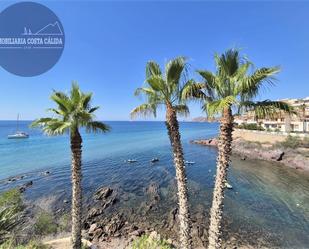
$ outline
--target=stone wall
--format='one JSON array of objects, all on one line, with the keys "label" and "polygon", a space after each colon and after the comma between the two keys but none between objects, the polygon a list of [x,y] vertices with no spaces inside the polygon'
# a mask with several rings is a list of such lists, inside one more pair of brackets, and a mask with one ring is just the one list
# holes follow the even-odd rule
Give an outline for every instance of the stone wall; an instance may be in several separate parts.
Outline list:
[{"label": "stone wall", "polygon": [[295,136],[297,136],[301,138],[308,137],[309,139],[309,134],[288,133],[278,132],[254,131],[256,130],[235,129],[233,133],[234,138],[239,138],[243,139],[247,141],[265,143],[272,143],[281,142],[285,140],[288,135]]}]

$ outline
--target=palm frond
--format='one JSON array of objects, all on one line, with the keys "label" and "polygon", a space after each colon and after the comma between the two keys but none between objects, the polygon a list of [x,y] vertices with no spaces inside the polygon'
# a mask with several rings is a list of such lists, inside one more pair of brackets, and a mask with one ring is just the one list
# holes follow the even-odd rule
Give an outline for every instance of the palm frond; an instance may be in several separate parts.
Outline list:
[{"label": "palm frond", "polygon": [[203,83],[197,83],[193,80],[189,80],[182,88],[180,91],[180,99],[184,101],[187,100],[196,100],[200,102],[211,101],[213,100],[211,96],[206,95],[204,91],[205,89],[205,84]]},{"label": "palm frond", "polygon": [[88,112],[91,113],[92,113],[99,109],[101,107],[97,106],[95,107],[90,108]]},{"label": "palm frond", "polygon": [[94,114],[89,112],[90,111],[84,110],[78,110],[75,114],[73,118],[74,118],[74,119],[78,124],[82,126],[86,126],[88,122],[92,122],[94,117]]},{"label": "palm frond", "polygon": [[162,74],[160,67],[157,63],[153,61],[149,61],[146,65],[146,78],[149,78],[153,76],[161,76]]},{"label": "palm frond", "polygon": [[134,93],[135,96],[138,96],[142,94],[150,95],[154,95],[156,94],[155,90],[150,88],[143,87],[141,88],[137,88]]},{"label": "palm frond", "polygon": [[150,77],[146,79],[146,80],[149,85],[154,91],[158,91],[166,93],[166,89],[164,79],[163,80],[162,76],[158,75],[154,75]]},{"label": "palm frond", "polygon": [[170,87],[173,85],[178,84],[179,86],[181,77],[185,75],[186,73],[186,66],[187,68],[186,58],[182,56],[181,56],[169,61],[166,65],[165,70],[167,83]]},{"label": "palm frond", "polygon": [[72,123],[63,121],[61,120],[54,119],[48,122],[44,125],[42,127],[43,132],[47,135],[52,136],[62,135],[63,134],[70,131],[71,126],[72,128]]},{"label": "palm frond", "polygon": [[141,116],[146,117],[152,115],[155,117],[156,117],[156,110],[157,106],[155,104],[151,104],[145,103],[133,109],[130,114],[131,118],[135,118],[140,115]]},{"label": "palm frond", "polygon": [[94,121],[95,117],[94,112],[99,109],[99,106],[91,107],[92,93],[83,93],[76,82],[73,82],[71,91],[69,96],[62,92],[54,91],[51,97],[52,100],[57,104],[57,108],[50,108],[49,110],[56,114],[57,114],[57,118],[42,118],[34,121],[31,125],[31,127],[41,127],[44,133],[48,135],[60,135],[66,132],[68,132],[72,134],[76,132],[80,127],[84,127],[90,131],[96,131],[100,129],[106,131],[107,126],[104,127],[100,122]]},{"label": "palm frond", "polygon": [[70,100],[69,96],[65,93],[60,91],[53,90],[53,94],[57,95],[60,99],[63,99],[67,101],[71,101]]},{"label": "palm frond", "polygon": [[244,80],[239,80],[236,90],[235,94],[239,94],[242,95],[247,96],[247,100],[248,99],[255,97],[259,92],[262,86],[266,83],[270,85],[274,85],[274,79],[275,81],[274,75],[280,72],[280,67],[275,67],[267,68],[263,67],[263,68],[258,69],[251,75],[244,78],[242,79]]},{"label": "palm frond", "polygon": [[227,96],[227,97],[217,100],[209,102],[206,102],[202,108],[207,114],[209,117],[213,117],[217,114],[221,114],[223,112],[224,108],[231,108],[231,106],[237,103],[237,100],[235,96]]},{"label": "palm frond", "polygon": [[206,95],[213,99],[214,97],[215,92],[218,87],[218,81],[215,75],[211,72],[207,70],[197,70],[197,72],[204,80],[204,88],[206,92]]},{"label": "palm frond", "polygon": [[55,92],[50,96],[51,100],[52,100],[57,104],[59,109],[65,113],[66,113],[70,112],[72,108],[71,102],[70,100],[65,93],[61,92]]},{"label": "palm frond", "polygon": [[239,55],[239,50],[235,49],[229,49],[224,53],[220,55],[219,54],[215,54],[215,60],[218,73],[228,77],[232,77],[238,70],[239,66],[241,63],[241,59]]},{"label": "palm frond", "polygon": [[53,118],[46,117],[48,118],[43,118],[37,119],[30,124],[30,127],[33,128],[45,126],[49,121],[53,120]]},{"label": "palm frond", "polygon": [[177,105],[173,106],[174,109],[178,115],[186,117],[189,116],[190,112],[189,113],[189,109],[187,105]]},{"label": "palm frond", "polygon": [[252,111],[254,112],[256,117],[259,118],[263,118],[268,117],[272,118],[274,117],[281,116],[282,113],[297,114],[297,113],[294,108],[290,105],[286,103],[281,101],[276,101],[267,100],[263,101],[256,101],[258,102],[250,101],[245,101],[241,103],[241,107],[243,107],[245,111]]},{"label": "palm frond", "polygon": [[75,105],[80,102],[82,95],[82,94],[79,87],[77,82],[73,81],[72,84],[72,85],[70,93],[70,98],[71,102]]},{"label": "palm frond", "polygon": [[231,78],[232,78],[232,80],[236,82],[240,81],[246,77],[247,77],[248,72],[249,68],[253,66],[253,63],[252,63],[248,61],[247,61],[241,65],[240,64],[238,69]]},{"label": "palm frond", "polygon": [[55,114],[62,116],[66,115],[65,114],[62,110],[54,108],[48,108],[47,111],[53,112]]},{"label": "palm frond", "polygon": [[[168,103],[174,106],[180,105],[184,105],[187,99],[180,97],[184,91],[184,86],[188,86],[190,84],[188,82],[184,83],[186,78],[187,68],[186,57],[177,57],[174,59],[169,61],[166,65],[164,75],[161,71],[159,65],[155,62],[151,61],[147,63],[146,68],[146,87],[137,88],[135,91],[135,96],[142,96],[146,97],[145,103],[139,106],[132,110],[130,114],[131,118],[134,118],[139,115],[144,116],[154,115],[156,118],[156,111],[158,106],[165,105]],[[182,109],[182,113],[186,113],[186,109]],[[189,89],[184,95],[189,95]]]},{"label": "palm frond", "polygon": [[90,105],[92,97],[92,93],[85,93],[87,94],[82,94],[81,103],[84,109],[88,110],[90,107],[91,109]]},{"label": "palm frond", "polygon": [[103,132],[103,133],[107,132],[111,130],[110,126],[107,125],[102,122],[96,121],[91,121],[93,122],[88,122],[86,126],[85,125],[86,129],[86,132],[92,132],[96,133],[99,132]]}]

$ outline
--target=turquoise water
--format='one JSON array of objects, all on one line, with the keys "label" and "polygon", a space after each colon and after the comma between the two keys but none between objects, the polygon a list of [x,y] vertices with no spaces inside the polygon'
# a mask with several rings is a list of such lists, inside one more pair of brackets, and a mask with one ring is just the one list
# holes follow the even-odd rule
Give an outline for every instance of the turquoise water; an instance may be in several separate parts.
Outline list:
[{"label": "turquoise water", "polygon": [[[271,247],[288,248],[308,248],[309,242],[309,175],[279,165],[261,161],[243,161],[233,158],[232,165],[229,172],[229,182],[234,188],[226,192],[224,216],[226,231],[223,236],[228,239],[232,236],[247,241],[253,245],[259,238]],[[144,189],[152,182],[156,182],[164,195],[173,184],[174,172],[169,143],[163,122],[108,122],[112,128],[112,132],[108,134],[83,134],[83,182],[86,199],[97,187],[104,185],[117,186],[127,193],[132,193],[133,199],[144,198]],[[58,195],[62,198],[67,198],[70,194],[70,156],[68,136],[54,137],[46,137],[38,130],[28,130],[28,122],[21,122],[22,130],[29,132],[31,138],[23,140],[9,140],[5,137],[15,131],[15,123],[10,121],[1,121],[0,126],[0,191],[20,185],[29,180],[33,180],[33,186],[25,192],[26,198],[33,199],[54,195]],[[202,207],[207,217],[210,204],[215,170],[216,149],[190,144],[190,140],[194,139],[212,137],[217,134],[218,125],[205,123],[181,123],[182,139],[186,160],[195,161],[195,164],[187,167],[188,175],[190,200],[193,214]],[[26,178],[12,183],[7,183],[7,177],[23,174]],[[124,162],[128,158],[138,159],[138,163],[130,164]],[[149,162],[152,157],[157,157],[161,160],[154,165]],[[45,176],[40,173],[46,170],[50,171],[51,175]]]},{"label": "turquoise water", "polygon": [[[15,133],[16,127],[16,122],[12,121],[0,121],[0,155],[1,159],[0,166],[0,179],[31,171],[47,168],[61,168],[66,164],[70,163],[70,159],[69,140],[67,135],[55,137],[44,136],[38,129],[29,129],[30,122],[24,121],[20,123],[20,130],[24,131],[30,134],[30,138],[21,140],[7,139],[7,135]],[[85,162],[96,160],[101,160],[107,157],[117,157],[127,159],[127,156],[133,157],[138,153],[148,150],[155,150],[169,145],[166,130],[163,122],[107,122],[112,128],[112,132],[104,134],[83,134],[83,158]],[[182,136],[186,144],[192,137],[196,138],[206,136],[212,136],[216,134],[217,124],[205,125],[201,123],[183,123],[182,128],[183,133]]]}]

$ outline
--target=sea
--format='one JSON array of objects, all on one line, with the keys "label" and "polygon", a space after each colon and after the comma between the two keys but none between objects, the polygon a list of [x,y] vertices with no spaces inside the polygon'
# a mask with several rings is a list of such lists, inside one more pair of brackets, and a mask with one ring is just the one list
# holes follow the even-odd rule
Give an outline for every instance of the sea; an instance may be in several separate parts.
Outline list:
[{"label": "sea", "polygon": [[[258,160],[241,160],[234,156],[228,173],[228,182],[234,188],[226,191],[224,211],[224,219],[229,221],[227,227],[231,233],[247,233],[248,238],[257,232],[267,243],[275,248],[309,248],[309,174],[274,163]],[[128,193],[143,198],[145,188],[154,182],[161,188],[162,192],[167,191],[169,184],[173,184],[175,176],[171,150],[164,122],[138,121],[107,121],[112,130],[108,133],[88,134],[82,129],[83,145],[82,163],[84,196],[90,196],[99,186],[116,186]],[[71,155],[68,133],[61,136],[46,136],[38,129],[29,128],[31,121],[20,121],[19,129],[26,132],[31,136],[27,139],[7,139],[7,135],[12,134],[16,131],[16,121],[0,121],[0,192],[22,185],[28,181],[33,181],[33,185],[26,190],[24,194],[26,199],[30,202],[50,195],[57,195],[63,198],[69,198],[71,193],[70,166]],[[219,123],[180,122],[181,137],[184,150],[185,160],[196,162],[186,166],[189,190],[189,197],[192,208],[205,207],[207,217],[211,202],[215,176],[217,149],[193,144],[190,140],[215,137],[218,132]],[[135,159],[136,163],[128,163],[127,159]],[[151,158],[159,158],[158,162],[152,163]],[[16,176],[20,177],[15,181],[8,181]]]}]

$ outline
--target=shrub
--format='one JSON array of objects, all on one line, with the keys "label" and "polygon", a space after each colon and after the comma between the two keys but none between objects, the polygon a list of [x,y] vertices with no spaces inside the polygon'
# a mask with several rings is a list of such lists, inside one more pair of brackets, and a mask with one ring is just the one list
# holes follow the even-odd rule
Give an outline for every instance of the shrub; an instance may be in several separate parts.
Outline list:
[{"label": "shrub", "polygon": [[47,245],[45,245],[40,242],[34,241],[30,241],[28,244],[24,245],[16,245],[13,240],[9,240],[4,243],[0,245],[0,249],[51,249],[51,247]]},{"label": "shrub", "polygon": [[0,243],[2,243],[6,240],[11,238],[12,237],[11,233],[17,226],[23,222],[23,205],[22,201],[21,194],[18,190],[14,189],[1,193],[0,198]]},{"label": "shrub", "polygon": [[236,127],[240,129],[253,130],[258,130],[262,131],[265,130],[263,127],[254,123],[250,124],[242,124]]},{"label": "shrub", "polygon": [[34,227],[36,234],[41,236],[44,235],[53,234],[57,232],[57,225],[51,214],[50,214],[46,212],[43,212],[38,215],[35,225],[34,226]]},{"label": "shrub", "polygon": [[149,237],[149,235],[144,235],[133,241],[132,248],[133,249],[172,249],[171,245],[166,242],[167,241],[156,239],[152,239],[154,238]]},{"label": "shrub", "polygon": [[65,214],[63,214],[59,219],[59,223],[58,221],[59,227],[60,232],[69,232],[71,228],[71,215],[67,213]]},{"label": "shrub", "polygon": [[5,208],[14,206],[17,210],[15,211],[22,210],[23,208],[23,204],[20,191],[17,189],[12,189],[2,193],[0,196],[0,208]]},{"label": "shrub", "polygon": [[290,148],[295,149],[295,148],[300,147],[300,146],[302,143],[301,139],[295,136],[293,136],[289,135],[285,140],[286,141],[281,142],[281,145],[286,148]]}]

